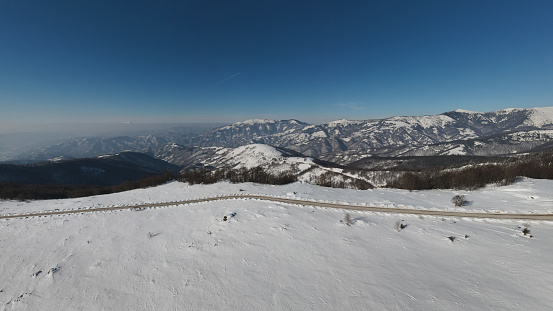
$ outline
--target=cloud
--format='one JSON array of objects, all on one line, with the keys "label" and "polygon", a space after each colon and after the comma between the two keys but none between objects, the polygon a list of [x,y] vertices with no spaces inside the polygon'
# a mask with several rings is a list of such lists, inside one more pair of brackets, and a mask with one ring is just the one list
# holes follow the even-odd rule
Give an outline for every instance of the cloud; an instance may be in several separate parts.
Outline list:
[{"label": "cloud", "polygon": [[346,103],[338,103],[333,106],[335,106],[345,108],[352,110],[357,111],[364,109],[363,104],[364,103],[356,102],[348,102]]}]

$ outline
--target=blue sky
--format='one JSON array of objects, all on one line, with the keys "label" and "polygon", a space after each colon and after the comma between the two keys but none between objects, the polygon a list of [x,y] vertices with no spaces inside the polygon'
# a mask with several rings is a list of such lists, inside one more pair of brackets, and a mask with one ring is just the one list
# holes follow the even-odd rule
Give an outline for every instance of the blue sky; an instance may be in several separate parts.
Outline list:
[{"label": "blue sky", "polygon": [[513,107],[553,106],[553,1],[513,1],[507,0],[365,1],[116,1],[34,1],[2,0],[0,6],[0,121],[5,124],[104,122],[233,122],[251,118],[296,119],[317,123],[338,119],[369,119],[400,115],[436,114],[459,108],[481,112]]}]

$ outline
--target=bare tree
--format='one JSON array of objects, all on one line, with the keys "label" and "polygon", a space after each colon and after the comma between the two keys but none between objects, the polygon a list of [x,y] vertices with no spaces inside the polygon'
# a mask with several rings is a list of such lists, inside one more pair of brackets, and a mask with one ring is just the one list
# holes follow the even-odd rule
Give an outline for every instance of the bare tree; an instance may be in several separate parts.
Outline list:
[{"label": "bare tree", "polygon": [[456,195],[451,199],[453,204],[457,207],[460,207],[466,205],[468,202],[465,197],[464,195]]},{"label": "bare tree", "polygon": [[350,213],[346,213],[345,216],[344,221],[346,225],[350,226],[352,225],[352,221]]}]

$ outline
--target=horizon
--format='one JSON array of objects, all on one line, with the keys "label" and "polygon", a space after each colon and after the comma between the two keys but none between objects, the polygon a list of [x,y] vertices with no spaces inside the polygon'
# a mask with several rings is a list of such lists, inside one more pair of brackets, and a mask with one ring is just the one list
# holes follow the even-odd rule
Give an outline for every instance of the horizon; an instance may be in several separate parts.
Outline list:
[{"label": "horizon", "polygon": [[[360,121],[381,120],[394,117],[417,117],[439,115],[449,112],[458,111],[470,113],[485,113],[505,110],[516,109],[553,108],[553,106],[531,107],[526,108],[516,107],[508,107],[490,111],[476,111],[459,108],[434,114],[406,115],[399,114],[380,118],[365,119],[345,118],[328,119],[321,122],[310,122],[302,119],[296,118],[273,119],[267,118],[253,118],[238,120],[230,122],[99,122],[46,123],[21,124],[5,123],[0,123],[0,136],[19,134],[34,134],[40,132],[43,134],[59,134],[64,137],[106,136],[135,135],[141,132],[148,132],[172,129],[182,127],[187,127],[201,129],[215,128],[255,120],[283,121],[294,120],[314,125],[320,125],[342,120],[353,121]],[[68,132],[72,133],[69,135],[63,135]]]},{"label": "horizon", "polygon": [[432,0],[421,3],[406,1],[355,1],[344,3],[325,1],[283,1],[278,3],[242,1],[185,2],[172,0],[162,3],[129,3],[122,1],[100,1],[88,3],[61,0],[47,3],[36,1],[0,2],[0,35],[3,45],[0,55],[0,124],[69,123],[230,123],[259,118],[279,120],[296,119],[315,124],[341,119],[356,120],[380,119],[397,115],[433,115],[457,109],[476,111],[494,111],[512,107],[527,108],[553,105],[553,39],[549,34],[553,4],[547,0],[524,3],[513,0],[448,2]]}]

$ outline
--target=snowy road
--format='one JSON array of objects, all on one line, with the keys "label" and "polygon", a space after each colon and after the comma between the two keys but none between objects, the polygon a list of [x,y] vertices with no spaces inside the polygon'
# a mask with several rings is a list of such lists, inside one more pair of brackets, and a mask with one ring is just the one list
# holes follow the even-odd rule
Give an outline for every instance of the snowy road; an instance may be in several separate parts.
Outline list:
[{"label": "snowy road", "polygon": [[22,214],[0,215],[0,219],[34,217],[69,214],[73,214],[131,209],[140,209],[158,207],[163,207],[198,203],[223,200],[242,199],[250,199],[301,205],[315,206],[317,207],[364,211],[387,213],[412,214],[433,216],[452,217],[487,218],[498,219],[513,219],[553,221],[553,214],[486,213],[430,210],[381,207],[377,207],[319,202],[258,195],[230,195],[198,199],[170,202],[111,207],[69,210],[38,212],[34,213]]}]

